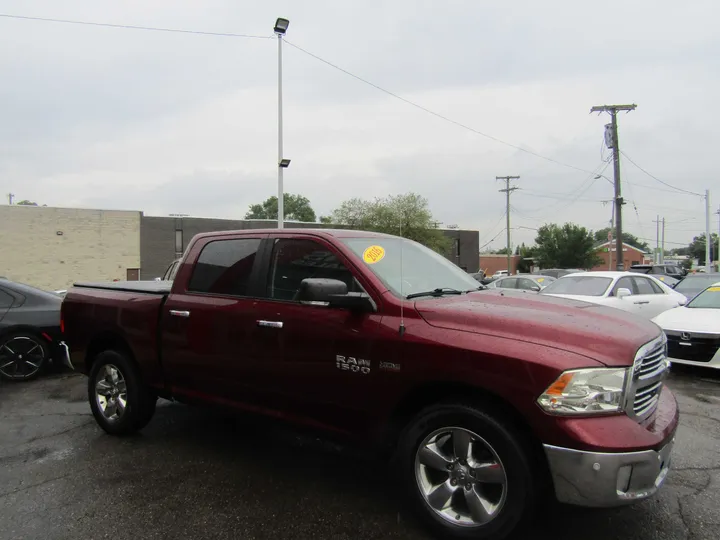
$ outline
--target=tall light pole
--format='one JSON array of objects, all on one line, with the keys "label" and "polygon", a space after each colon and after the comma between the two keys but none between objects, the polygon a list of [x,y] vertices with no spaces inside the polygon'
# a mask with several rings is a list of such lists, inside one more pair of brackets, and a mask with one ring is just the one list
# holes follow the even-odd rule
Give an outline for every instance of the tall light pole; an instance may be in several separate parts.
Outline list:
[{"label": "tall light pole", "polygon": [[281,18],[277,18],[274,28],[274,31],[278,38],[278,221],[278,229],[284,228],[284,198],[283,175],[283,170],[289,166],[290,160],[283,159],[283,127],[282,104],[282,39],[288,28],[289,24],[289,20]]}]

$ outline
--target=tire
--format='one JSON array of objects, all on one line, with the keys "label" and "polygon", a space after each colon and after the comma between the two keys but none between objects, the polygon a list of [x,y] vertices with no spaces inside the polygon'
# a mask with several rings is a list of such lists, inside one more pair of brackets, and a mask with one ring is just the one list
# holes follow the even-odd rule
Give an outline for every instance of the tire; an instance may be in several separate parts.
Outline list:
[{"label": "tire", "polygon": [[93,415],[101,428],[109,434],[123,436],[132,434],[145,427],[154,415],[157,398],[143,382],[137,367],[125,354],[112,350],[108,350],[98,354],[93,361],[88,380],[88,397]]},{"label": "tire", "polygon": [[37,335],[30,332],[11,332],[0,337],[0,377],[16,382],[32,380],[38,376],[50,357],[50,350],[44,339]]},{"label": "tire", "polygon": [[401,475],[401,484],[411,511],[441,538],[501,540],[521,531],[533,516],[540,494],[540,479],[532,466],[533,460],[527,450],[530,446],[524,437],[514,430],[511,422],[467,404],[451,403],[435,405],[421,412],[403,432],[398,449],[397,462]]}]

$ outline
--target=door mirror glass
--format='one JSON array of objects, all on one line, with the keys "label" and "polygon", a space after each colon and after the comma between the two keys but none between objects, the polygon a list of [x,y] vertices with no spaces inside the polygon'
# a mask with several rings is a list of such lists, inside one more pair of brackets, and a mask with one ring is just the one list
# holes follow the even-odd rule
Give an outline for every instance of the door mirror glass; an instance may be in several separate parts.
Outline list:
[{"label": "door mirror glass", "polygon": [[616,297],[618,298],[622,298],[627,297],[632,295],[632,293],[630,289],[624,288],[619,288],[616,293]]}]

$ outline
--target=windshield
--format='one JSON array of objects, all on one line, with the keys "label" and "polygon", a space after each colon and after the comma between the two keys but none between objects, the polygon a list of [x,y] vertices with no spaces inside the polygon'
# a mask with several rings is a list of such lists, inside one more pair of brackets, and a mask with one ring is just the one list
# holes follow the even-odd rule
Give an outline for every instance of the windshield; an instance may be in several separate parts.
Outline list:
[{"label": "windshield", "polygon": [[720,276],[716,275],[695,275],[686,277],[675,286],[675,290],[685,295],[686,297],[691,298],[699,293],[709,286],[717,282],[720,282]]},{"label": "windshield", "polygon": [[542,294],[559,294],[589,296],[603,296],[612,282],[611,278],[588,276],[565,276],[555,281],[542,290]]},{"label": "windshield", "polygon": [[687,308],[694,308],[720,309],[720,286],[711,286],[695,297],[692,301],[688,303]]},{"label": "windshield", "polygon": [[397,296],[407,296],[411,294],[428,291],[440,288],[462,291],[478,290],[480,284],[470,275],[440,255],[426,247],[413,241],[392,237],[365,237],[363,238],[347,238],[341,239],[366,266]]}]

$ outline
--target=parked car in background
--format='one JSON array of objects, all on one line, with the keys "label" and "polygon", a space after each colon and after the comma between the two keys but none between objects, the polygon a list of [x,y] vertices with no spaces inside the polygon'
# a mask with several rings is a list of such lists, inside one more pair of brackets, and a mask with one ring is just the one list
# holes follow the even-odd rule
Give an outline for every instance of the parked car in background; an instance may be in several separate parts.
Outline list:
[{"label": "parked car in background", "polygon": [[59,353],[61,349],[60,311],[62,298],[56,294],[26,285],[0,279],[0,377],[15,381],[28,380],[37,376],[46,364],[61,356]]},{"label": "parked car in background", "polygon": [[493,280],[496,279],[503,277],[508,276],[508,270],[497,270],[491,277]]},{"label": "parked car in background", "polygon": [[709,286],[716,282],[720,282],[720,273],[699,273],[688,275],[683,278],[679,283],[675,285],[674,290],[686,296],[690,300]]},{"label": "parked car in background", "polygon": [[156,277],[154,281],[173,281],[178,270],[180,266],[181,258],[177,258],[168,266],[165,272],[162,277]]},{"label": "parked car in background", "polygon": [[566,275],[543,289],[540,294],[580,300],[612,307],[633,313],[642,317],[650,319],[669,309],[683,305],[688,301],[684,296],[653,277],[629,272],[620,272],[600,271]]},{"label": "parked car in background", "polygon": [[683,278],[687,273],[687,271],[677,264],[671,263],[663,263],[661,264],[640,264],[632,265],[629,270],[630,272],[646,274],[651,274],[657,276],[669,276],[679,280]]},{"label": "parked car in background", "polygon": [[673,289],[680,281],[680,279],[667,275],[653,274],[653,277],[664,283]]},{"label": "parked car in background", "polygon": [[656,317],[652,320],[661,327],[667,336],[668,346],[668,357],[671,362],[720,369],[720,291],[720,280],[694,297],[687,305],[666,311]]},{"label": "parked car in background", "polygon": [[584,270],[578,269],[545,269],[535,272],[539,275],[549,276],[557,279],[566,275],[577,273],[584,272]]},{"label": "parked car in background", "polygon": [[68,292],[61,311],[73,366],[88,377],[88,400],[97,423],[109,434],[126,435],[142,429],[152,418],[158,396],[260,413],[339,434],[393,457],[394,468],[409,506],[440,538],[509,538],[548,497],[547,485],[562,502],[591,506],[617,506],[648,497],[659,489],[668,473],[679,414],[674,394],[663,383],[667,368],[664,335],[655,324],[619,311],[536,295],[520,295],[478,289],[478,282],[447,259],[416,242],[388,235],[352,230],[271,229],[199,234],[192,239],[174,281],[77,284]]},{"label": "parked car in background", "polygon": [[487,285],[489,288],[508,289],[514,289],[538,292],[556,280],[553,277],[540,275],[519,275],[517,276],[510,276],[497,279]]}]

